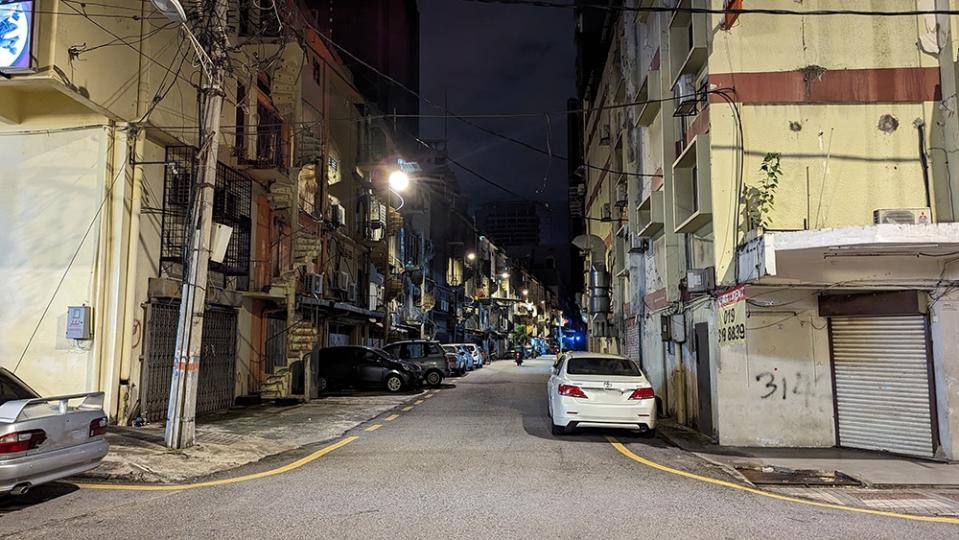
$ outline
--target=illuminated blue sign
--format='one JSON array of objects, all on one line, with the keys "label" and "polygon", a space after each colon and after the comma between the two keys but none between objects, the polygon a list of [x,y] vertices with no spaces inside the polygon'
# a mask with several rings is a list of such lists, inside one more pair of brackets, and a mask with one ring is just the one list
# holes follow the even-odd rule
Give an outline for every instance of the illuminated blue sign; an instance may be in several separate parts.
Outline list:
[{"label": "illuminated blue sign", "polygon": [[31,69],[31,62],[33,34],[33,24],[34,0],[8,2],[10,1],[0,0],[0,71],[8,72],[25,71]]}]

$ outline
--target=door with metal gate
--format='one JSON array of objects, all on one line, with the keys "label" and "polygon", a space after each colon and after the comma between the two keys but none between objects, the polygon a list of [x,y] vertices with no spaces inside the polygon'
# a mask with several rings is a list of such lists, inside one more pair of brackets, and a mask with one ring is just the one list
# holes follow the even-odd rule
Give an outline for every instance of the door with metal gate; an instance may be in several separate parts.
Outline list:
[{"label": "door with metal gate", "polygon": [[937,439],[927,321],[923,314],[897,317],[835,317],[830,319],[830,337],[832,357],[837,439],[840,446],[926,457],[934,456]]},{"label": "door with metal gate", "polygon": [[[205,310],[202,347],[198,380],[196,411],[198,415],[225,410],[233,404],[235,388],[235,368],[237,333],[237,313],[235,309],[215,306],[210,306]],[[141,416],[152,422],[164,421],[166,416],[176,343],[176,332],[179,315],[179,302],[151,302],[147,307],[143,363],[141,373]]]}]

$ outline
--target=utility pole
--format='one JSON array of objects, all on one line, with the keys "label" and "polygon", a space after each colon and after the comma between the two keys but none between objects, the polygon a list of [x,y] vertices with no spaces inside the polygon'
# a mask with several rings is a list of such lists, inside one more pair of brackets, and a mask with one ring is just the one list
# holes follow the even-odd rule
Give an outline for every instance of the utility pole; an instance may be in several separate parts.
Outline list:
[{"label": "utility pole", "polygon": [[202,120],[197,157],[199,164],[194,191],[195,195],[191,218],[193,222],[187,232],[186,244],[190,246],[185,265],[174,361],[165,432],[166,447],[177,449],[189,447],[195,443],[195,420],[198,376],[199,372],[210,252],[213,204],[218,158],[218,135],[223,99],[223,69],[226,56],[226,25],[228,0],[206,0],[202,17],[210,19],[212,31],[204,49],[210,61],[206,71],[206,80],[201,90]]}]

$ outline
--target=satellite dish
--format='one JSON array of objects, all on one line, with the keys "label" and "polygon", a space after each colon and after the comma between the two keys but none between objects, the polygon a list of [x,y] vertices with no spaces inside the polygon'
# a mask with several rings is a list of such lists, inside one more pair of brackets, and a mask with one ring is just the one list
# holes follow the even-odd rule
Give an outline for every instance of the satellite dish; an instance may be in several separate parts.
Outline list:
[{"label": "satellite dish", "polygon": [[174,22],[182,24],[186,23],[187,19],[184,9],[178,0],[151,0],[156,9],[169,19]]}]

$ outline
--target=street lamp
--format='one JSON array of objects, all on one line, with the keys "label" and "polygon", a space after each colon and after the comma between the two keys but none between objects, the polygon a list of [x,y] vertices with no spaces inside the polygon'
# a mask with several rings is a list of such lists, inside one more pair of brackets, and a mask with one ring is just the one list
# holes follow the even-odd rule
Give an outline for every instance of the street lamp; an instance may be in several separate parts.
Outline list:
[{"label": "street lamp", "polygon": [[466,255],[467,260],[472,261],[474,261],[476,258],[476,254],[472,252],[471,252]]},{"label": "street lamp", "polygon": [[503,272],[501,275],[502,279],[509,279],[510,275],[508,272]]},{"label": "street lamp", "polygon": [[391,189],[397,192],[405,191],[409,187],[410,181],[409,176],[404,172],[400,170],[396,170],[391,173],[388,180]]},{"label": "street lamp", "polygon": [[529,290],[528,289],[524,289],[523,288],[522,293],[524,296],[528,296],[529,292]]}]

